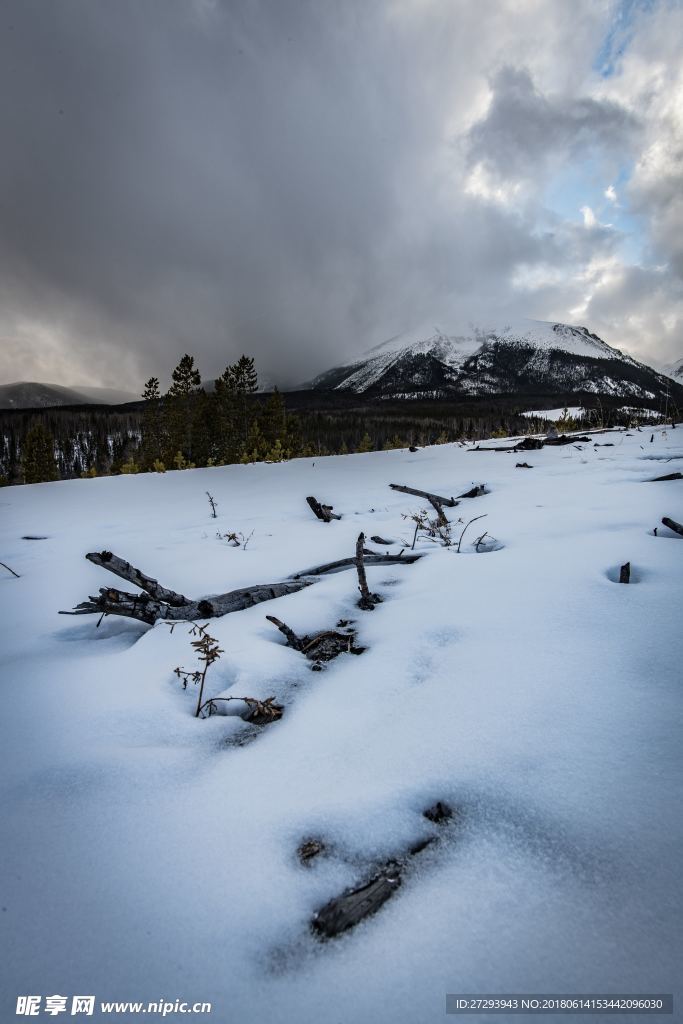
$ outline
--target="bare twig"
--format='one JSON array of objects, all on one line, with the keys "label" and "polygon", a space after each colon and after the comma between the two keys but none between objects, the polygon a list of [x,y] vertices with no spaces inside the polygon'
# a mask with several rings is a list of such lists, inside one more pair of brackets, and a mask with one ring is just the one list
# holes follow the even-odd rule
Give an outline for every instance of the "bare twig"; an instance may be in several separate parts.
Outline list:
[{"label": "bare twig", "polygon": [[10,567],[3,562],[0,562],[0,566],[1,566],[9,571],[13,576],[17,578],[21,578],[19,573],[17,573]]},{"label": "bare twig", "polygon": [[460,553],[462,540],[467,529],[472,523],[486,516],[486,514],[482,514],[468,521],[465,525],[461,533],[458,543],[457,548],[457,552]]}]

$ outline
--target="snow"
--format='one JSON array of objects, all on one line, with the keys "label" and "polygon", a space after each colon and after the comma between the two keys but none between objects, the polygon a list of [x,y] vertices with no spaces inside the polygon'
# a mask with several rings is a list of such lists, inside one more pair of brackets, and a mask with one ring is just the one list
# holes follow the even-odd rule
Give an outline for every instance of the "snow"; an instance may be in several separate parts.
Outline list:
[{"label": "snow", "polygon": [[[595,443],[514,454],[472,453],[460,444],[332,458],[11,487],[0,490],[2,557],[22,578],[1,571],[4,722],[2,786],[4,921],[10,935],[2,962],[4,998],[12,1007],[21,993],[94,993],[100,999],[212,1001],[218,1022],[419,1022],[441,1019],[446,992],[670,992],[680,974],[681,937],[680,690],[683,539],[659,525],[663,514],[683,521],[683,483],[645,481],[683,466],[683,429],[596,434]],[[352,554],[359,530],[396,540],[395,552],[412,538],[412,524],[401,519],[423,503],[387,487],[392,481],[450,496],[484,481],[490,492],[449,511],[449,519],[487,514],[466,533],[463,553],[421,540],[417,564],[367,568],[370,587],[385,599],[373,612],[358,611],[355,576],[342,571],[290,596],[209,622],[225,653],[208,674],[206,695],[275,696],[286,707],[283,720],[258,730],[233,715],[194,719],[195,687],[184,690],[172,669],[195,666],[186,628],[57,615],[115,579],[83,558],[87,550],[111,549],[176,591],[198,596],[280,579],[316,564]],[[307,928],[317,908],[434,829],[420,813],[440,798],[459,810],[461,823],[416,858],[398,893],[379,913],[340,939],[320,945]],[[342,655],[317,674],[264,618],[273,613],[303,634],[331,627],[340,617],[356,619],[363,656]],[[300,841],[322,836],[331,854],[303,868],[295,856]],[[326,525],[314,519],[303,499],[310,493],[335,506],[343,520]],[[216,538],[232,529],[253,535],[245,551]],[[486,528],[499,548],[476,554],[473,541]],[[633,585],[612,582],[626,560],[633,564]],[[218,519],[211,519],[206,490],[218,501]]]},{"label": "snow", "polygon": [[[548,354],[558,351],[577,356],[598,359],[620,360],[634,366],[639,364],[619,350],[608,345],[585,328],[523,318],[493,328],[473,327],[465,334],[430,324],[396,335],[366,352],[364,356],[347,367],[350,372],[337,387],[363,392],[377,383],[397,363],[423,355],[431,355],[453,370],[461,370],[468,359],[485,351],[488,344],[498,344],[535,350],[532,359],[538,361],[540,368],[547,369]],[[324,374],[312,382],[313,387],[328,375]]]},{"label": "snow", "polygon": [[563,419],[566,415],[570,418],[581,418],[587,414],[583,407],[573,406],[571,407],[565,407],[547,410],[530,410],[522,412],[521,415],[530,418],[536,418],[554,422]]}]

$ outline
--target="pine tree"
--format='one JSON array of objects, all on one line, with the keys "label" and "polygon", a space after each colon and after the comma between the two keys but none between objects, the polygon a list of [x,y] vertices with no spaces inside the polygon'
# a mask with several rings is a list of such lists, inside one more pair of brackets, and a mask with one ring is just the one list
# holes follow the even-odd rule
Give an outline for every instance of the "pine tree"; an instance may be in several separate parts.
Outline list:
[{"label": "pine tree", "polygon": [[194,358],[186,353],[174,370],[172,376],[173,382],[167,395],[166,424],[168,436],[166,446],[166,461],[172,461],[178,451],[182,452],[188,459],[192,458],[193,399],[201,390],[201,377],[199,371],[194,365]]},{"label": "pine tree", "polygon": [[365,453],[373,451],[373,444],[371,439],[367,431],[366,431],[358,446],[356,450],[359,453]]},{"label": "pine tree", "polygon": [[141,455],[142,465],[147,471],[153,467],[155,461],[162,459],[165,446],[165,435],[163,419],[163,410],[158,378],[152,376],[145,385],[142,397],[145,401],[145,406],[142,421],[142,434]]},{"label": "pine tree", "polygon": [[23,475],[25,483],[36,483],[54,480],[58,478],[57,466],[55,458],[54,440],[41,423],[36,423],[26,436],[23,455]]},{"label": "pine tree", "polygon": [[239,423],[239,435],[245,446],[248,441],[249,434],[254,415],[254,407],[252,397],[258,389],[258,380],[253,358],[242,355],[237,362],[228,368],[232,378],[232,382],[237,404]]}]

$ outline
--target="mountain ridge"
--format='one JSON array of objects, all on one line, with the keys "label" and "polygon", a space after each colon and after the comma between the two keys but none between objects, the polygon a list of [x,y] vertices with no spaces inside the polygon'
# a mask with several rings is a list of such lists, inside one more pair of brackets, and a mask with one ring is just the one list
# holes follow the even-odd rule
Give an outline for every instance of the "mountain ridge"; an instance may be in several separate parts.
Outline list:
[{"label": "mountain ridge", "polygon": [[586,328],[552,321],[520,320],[492,330],[471,328],[469,334],[448,333],[435,326],[395,335],[351,363],[332,368],[312,380],[309,386],[316,390],[346,390],[389,398],[440,398],[459,395],[470,396],[545,390],[552,394],[583,392],[652,401],[664,397],[670,387],[671,378],[611,346]]}]

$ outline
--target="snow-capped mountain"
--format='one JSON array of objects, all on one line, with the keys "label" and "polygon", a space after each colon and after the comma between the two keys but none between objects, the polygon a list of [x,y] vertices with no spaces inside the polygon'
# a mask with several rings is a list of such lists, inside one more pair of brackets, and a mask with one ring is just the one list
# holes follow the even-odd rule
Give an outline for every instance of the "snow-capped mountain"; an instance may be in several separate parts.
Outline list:
[{"label": "snow-capped mountain", "polygon": [[57,406],[91,404],[118,405],[139,400],[140,396],[117,389],[79,386],[71,387],[46,383],[21,381],[0,386],[0,409],[44,408]]},{"label": "snow-capped mountain", "polygon": [[465,395],[585,392],[653,400],[666,394],[671,382],[665,375],[611,347],[584,327],[530,320],[522,320],[493,330],[472,329],[466,334],[450,333],[436,326],[396,336],[381,344],[353,363],[329,370],[311,382],[311,387],[321,390],[349,390],[389,398],[427,398],[461,394]]},{"label": "snow-capped mountain", "polygon": [[683,384],[683,359],[679,359],[673,363],[663,368],[663,372],[676,381]]}]

